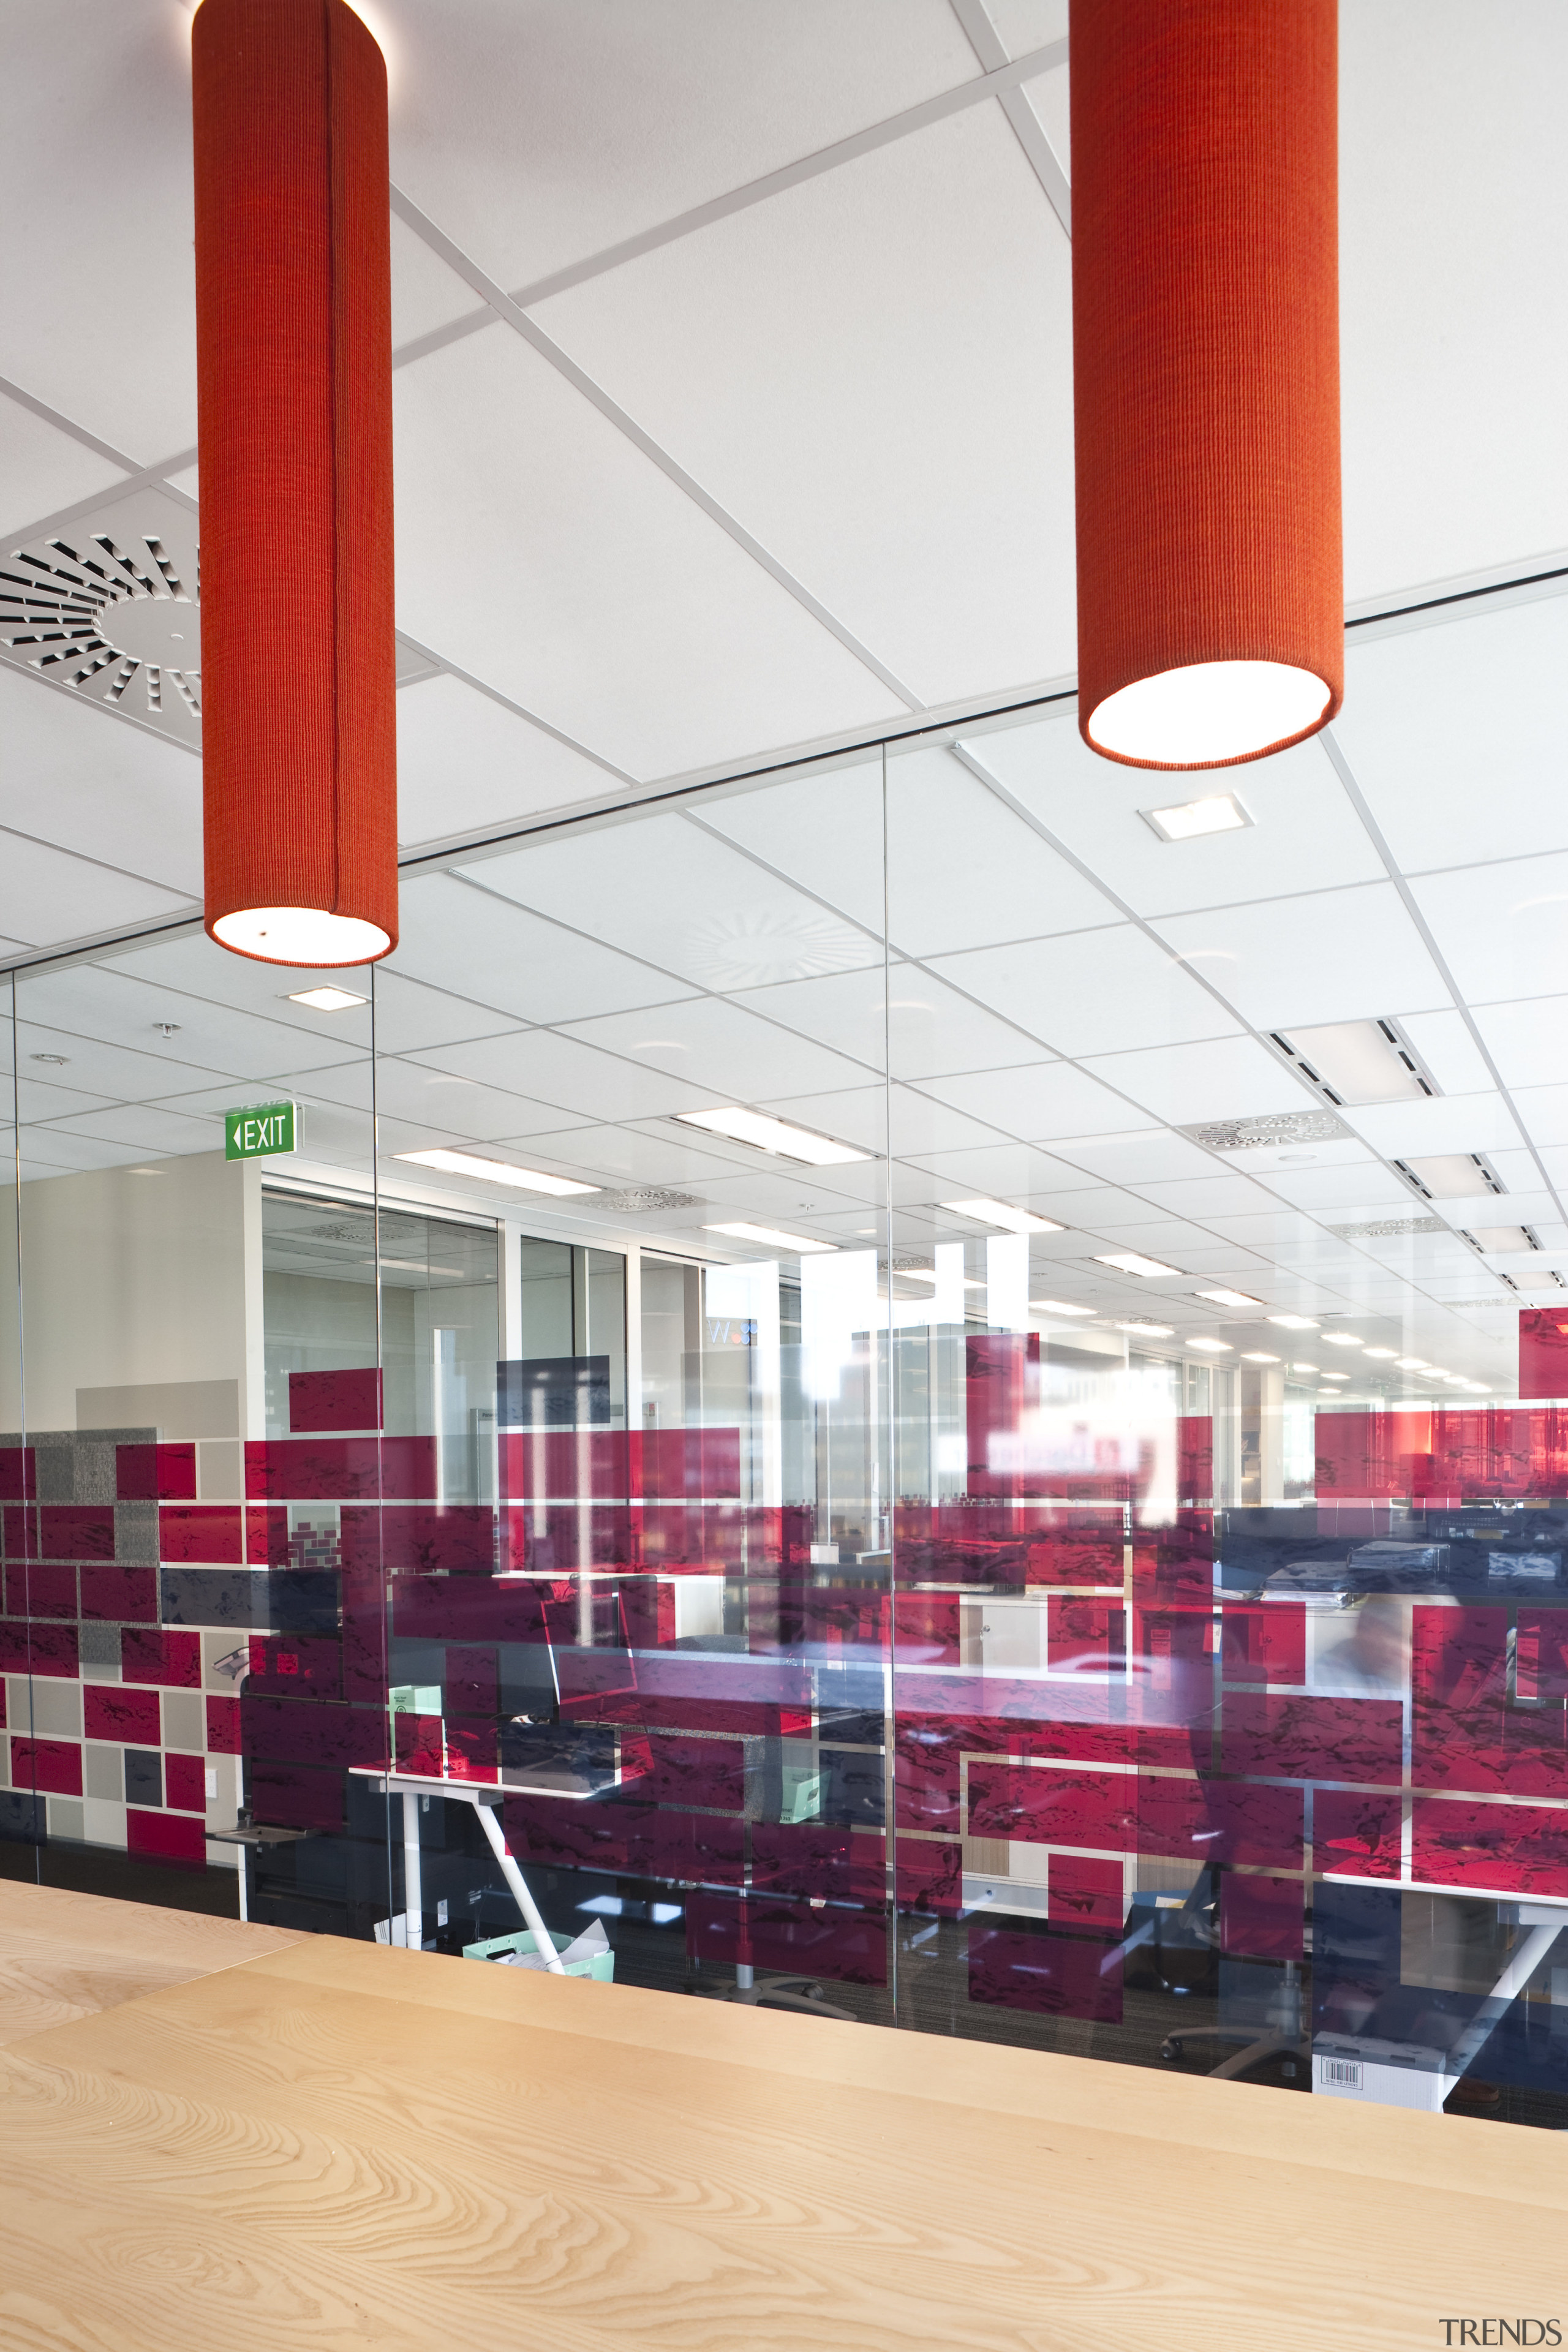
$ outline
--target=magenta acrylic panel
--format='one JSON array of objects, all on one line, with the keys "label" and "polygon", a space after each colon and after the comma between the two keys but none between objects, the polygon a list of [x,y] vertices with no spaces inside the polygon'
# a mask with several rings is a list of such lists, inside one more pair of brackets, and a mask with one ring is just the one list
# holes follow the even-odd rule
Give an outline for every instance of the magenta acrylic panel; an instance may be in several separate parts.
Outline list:
[{"label": "magenta acrylic panel", "polygon": [[790,1895],[880,1904],[885,1893],[885,1854],[882,1835],[825,1823],[788,1824],[753,1823],[751,1835],[752,1885]]},{"label": "magenta acrylic panel", "polygon": [[205,1701],[206,1746],[209,1752],[238,1755],[241,1751],[240,1707],[238,1698],[221,1695],[206,1696]]},{"label": "magenta acrylic panel", "polygon": [[33,1560],[21,1563],[9,1562],[5,1570],[5,1590],[8,1611],[15,1616],[72,1619],[79,1615],[78,1589],[79,1571],[75,1567]]},{"label": "magenta acrylic panel", "polygon": [[700,1808],[740,1813],[745,1801],[745,1751],[741,1741],[725,1738],[677,1737],[655,1732],[647,1741],[648,1763],[638,1794],[653,1803]]},{"label": "magenta acrylic panel", "polygon": [[1095,1857],[1051,1853],[1047,1864],[1047,1916],[1053,1926],[1083,1927],[1120,1931],[1124,1918],[1124,1874],[1121,1863]]},{"label": "magenta acrylic panel", "polygon": [[1404,1709],[1398,1700],[1229,1690],[1225,1696],[1221,1742],[1221,1768],[1228,1772],[1290,1779],[1399,1783],[1402,1771]]},{"label": "magenta acrylic panel", "polygon": [[206,1858],[204,1822],[187,1814],[129,1808],[127,1813],[127,1843],[130,1853],[161,1861],[203,1867]]},{"label": "magenta acrylic panel", "polygon": [[1131,1774],[972,1763],[969,1769],[969,1830],[971,1835],[1081,1847],[1124,1850],[1134,1844],[1137,1818],[1137,1782]]},{"label": "magenta acrylic panel", "polygon": [[435,1500],[436,1491],[436,1440],[431,1436],[365,1437],[276,1439],[246,1443],[246,1492],[252,1501]]},{"label": "magenta acrylic panel", "polygon": [[157,1574],[154,1568],[86,1564],[79,1570],[80,1615],[86,1621],[155,1623],[158,1614]]},{"label": "magenta acrylic panel", "polygon": [[1313,1793],[1313,1865],[1319,1874],[1398,1878],[1401,1867],[1403,1801],[1397,1793],[1318,1789]]},{"label": "magenta acrylic panel", "polygon": [[195,1500],[196,1493],[195,1445],[189,1443],[125,1444],[116,1447],[116,1494],[119,1500]]},{"label": "magenta acrylic panel", "polygon": [[739,1961],[765,1970],[820,1976],[837,1981],[879,1986],[887,1982],[887,1927],[879,1916],[773,1897],[747,1898],[693,1891],[685,1899],[688,1955],[704,1965],[715,1964],[729,1972]]},{"label": "magenta acrylic panel", "polygon": [[432,1576],[400,1573],[389,1580],[395,1632],[402,1638],[455,1642],[468,1645],[505,1643],[542,1643],[549,1637],[540,1591],[531,1580],[475,1574]]},{"label": "magenta acrylic panel", "polygon": [[1552,1896],[1568,1895],[1568,1811],[1521,1804],[1493,1803],[1419,1796],[1414,1800],[1412,1823],[1412,1874],[1417,1881]]},{"label": "magenta acrylic panel", "polygon": [[11,1740],[11,1784],[14,1788],[66,1796],[79,1796],[82,1792],[82,1765],[79,1743],[14,1736]]},{"label": "magenta acrylic panel", "polygon": [[963,1906],[963,1843],[920,1838],[902,1838],[895,1846],[896,1902],[899,1911],[927,1913],[955,1917]]},{"label": "magenta acrylic panel", "polygon": [[[248,1688],[240,1698],[244,1755],[248,1759],[384,1769],[387,1763],[387,1726],[382,1710],[344,1704],[249,1695]],[[395,1727],[435,1722],[437,1744],[440,1719],[400,1716],[394,1718]]]},{"label": "magenta acrylic panel", "polygon": [[342,1544],[344,1565],[374,1567],[380,1561],[390,1570],[430,1574],[493,1574],[498,1567],[498,1517],[489,1505],[396,1505],[345,1506],[342,1513]]},{"label": "magenta acrylic panel", "polygon": [[34,1497],[37,1492],[35,1448],[8,1446],[0,1448],[0,1502],[22,1501]]},{"label": "magenta acrylic panel", "polygon": [[161,1700],[156,1688],[138,1688],[117,1685],[89,1684],[83,1686],[84,1735],[87,1738],[157,1748],[161,1744]]},{"label": "magenta acrylic panel", "polygon": [[112,1560],[115,1550],[115,1524],[112,1506],[44,1503],[37,1507],[40,1556],[47,1560]]},{"label": "magenta acrylic panel", "polygon": [[159,1506],[159,1550],[162,1560],[215,1565],[237,1565],[243,1559],[240,1506],[237,1505],[205,1505],[179,1504]]},{"label": "magenta acrylic panel", "polygon": [[245,1686],[247,1698],[267,1694],[283,1697],[334,1699],[341,1696],[342,1670],[340,1642],[331,1636],[252,1635],[248,1639],[249,1674]]},{"label": "magenta acrylic panel", "polygon": [[379,1430],[382,1424],[382,1373],[376,1367],[321,1371],[293,1371],[289,1374],[289,1425],[291,1433]]},{"label": "magenta acrylic panel", "polygon": [[1249,1605],[1226,1600],[1222,1605],[1221,1634],[1224,1672],[1228,1682],[1300,1684],[1305,1679],[1305,1609],[1300,1603],[1273,1602]]},{"label": "magenta acrylic panel", "polygon": [[0,1673],[30,1674],[75,1680],[79,1676],[78,1625],[14,1618],[0,1621]]},{"label": "magenta acrylic panel", "polygon": [[200,1686],[200,1636],[195,1632],[153,1627],[128,1627],[121,1636],[121,1678],[125,1684],[158,1685],[195,1689]]},{"label": "magenta acrylic panel", "polygon": [[205,1756],[167,1753],[163,1759],[164,1801],[167,1807],[176,1811],[203,1813],[205,1806]]},{"label": "magenta acrylic panel", "polygon": [[1222,1874],[1220,1909],[1221,1949],[1225,1954],[1262,1959],[1300,1960],[1304,1951],[1304,1883],[1298,1878],[1226,1871]]},{"label": "magenta acrylic panel", "polygon": [[269,1824],[332,1832],[341,1832],[345,1822],[345,1792],[342,1773],[315,1767],[259,1759],[247,1767],[247,1795],[256,1821]]},{"label": "magenta acrylic panel", "polygon": [[969,1996],[971,2000],[992,2006],[1117,2024],[1122,2017],[1122,1973],[1120,1949],[1106,1940],[1045,1932],[972,1927],[969,1935]]}]

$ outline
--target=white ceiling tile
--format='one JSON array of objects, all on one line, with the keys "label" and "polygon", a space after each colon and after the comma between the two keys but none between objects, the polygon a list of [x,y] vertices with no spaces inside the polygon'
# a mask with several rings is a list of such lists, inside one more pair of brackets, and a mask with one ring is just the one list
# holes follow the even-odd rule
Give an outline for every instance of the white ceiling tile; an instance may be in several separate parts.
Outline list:
[{"label": "white ceiling tile", "polygon": [[652,1184],[682,1188],[734,1172],[734,1161],[680,1140],[682,1130],[673,1128],[586,1124],[554,1134],[545,1131],[530,1138],[530,1149],[558,1160],[570,1157],[600,1171],[619,1184]]},{"label": "white ceiling tile", "polygon": [[[1568,1084],[1513,1088],[1512,1099],[1530,1142],[1538,1147],[1568,1145]],[[1554,1181],[1558,1181],[1553,1161],[1547,1155],[1547,1163]]]},{"label": "white ceiling tile", "polygon": [[1267,1192],[1250,1178],[1216,1171],[1203,1177],[1142,1182],[1138,1189],[1144,1197],[1157,1205],[1192,1220],[1205,1222],[1214,1215],[1264,1212],[1271,1205]]},{"label": "white ceiling tile", "polygon": [[19,1149],[24,1181],[63,1171],[74,1173],[125,1165],[134,1159],[161,1156],[133,1145],[84,1135],[70,1129],[51,1127],[22,1129]]},{"label": "white ceiling tile", "polygon": [[506,1037],[444,1048],[438,1057],[441,1072],[470,1076],[482,1084],[499,1087],[541,1106],[577,1112],[594,1121],[644,1118],[707,1107],[705,1091],[551,1031],[531,1030]]},{"label": "white ceiling tile", "polygon": [[619,1013],[569,1024],[565,1033],[711,1093],[714,1107],[729,1101],[750,1102],[760,1084],[772,1096],[863,1086],[868,1075],[865,1066],[769,1022],[721,998],[707,997],[663,1006],[653,1013]]},{"label": "white ceiling tile", "polygon": [[1267,1030],[1448,1007],[1452,1001],[1392,882],[1165,918],[1155,925],[1160,933],[1258,1028]]},{"label": "white ceiling tile", "polygon": [[485,307],[471,287],[394,212],[390,217],[392,339],[394,350]]},{"label": "white ceiling tile", "polygon": [[[1385,869],[1321,745],[1312,741],[1209,780],[1130,768],[1091,753],[1079,733],[1073,704],[1026,725],[1006,725],[966,739],[974,755],[1045,824],[1142,915],[1163,914],[1381,878]],[[1140,813],[1221,791],[1232,791],[1255,821],[1248,826],[1174,843],[1160,840]]]},{"label": "white ceiling tile", "polygon": [[663,0],[657,9],[584,8],[581,0],[376,0],[376,26],[388,54],[392,177],[509,289],[584,257],[977,76],[979,66],[945,0],[794,0],[786,16],[712,0]]},{"label": "white ceiling tile", "polygon": [[[1067,0],[986,0],[986,11],[1008,58],[1016,58],[1067,37],[1068,14]],[[1066,79],[1065,68],[1058,69],[1060,78]],[[1038,79],[1028,86],[1032,89],[1038,88]]]},{"label": "white ceiling tile", "polygon": [[1215,1176],[1225,1163],[1189,1140],[1161,1128],[1059,1139],[1054,1147],[1061,1159],[1103,1180],[1142,1189],[1150,1181]]},{"label": "white ceiling tile", "polygon": [[1568,848],[1568,813],[1558,782],[1568,756],[1568,719],[1557,684],[1568,664],[1568,597],[1554,596],[1499,611],[1460,607],[1462,617],[1357,646],[1352,631],[1347,651],[1345,704],[1333,730],[1396,858],[1406,870],[1418,871]]},{"label": "white ceiling tile", "polygon": [[1404,1015],[1401,1024],[1440,1089],[1446,1093],[1458,1095],[1488,1090],[1495,1083],[1492,1073],[1463,1015],[1458,1010]]},{"label": "white ceiling tile", "polygon": [[468,868],[475,882],[658,964],[704,987],[729,990],[882,964],[880,940],[822,907],[679,814],[665,814],[567,837],[554,837]]},{"label": "white ceiling tile", "polygon": [[923,1090],[1020,1139],[1042,1138],[1060,1125],[1065,1087],[1068,1103],[1077,1098],[1077,1074],[1053,1060],[1028,1066],[952,1076],[925,1081]]},{"label": "white ceiling tile", "polygon": [[1454,1151],[1480,1152],[1518,1142],[1519,1129],[1503,1097],[1492,1092],[1465,1097],[1441,1097],[1388,1105],[1345,1108],[1342,1115],[1384,1157],[1408,1159]]},{"label": "white ceiling tile", "polygon": [[1082,1189],[1082,1178],[1049,1155],[1025,1145],[997,1142],[980,1148],[922,1151],[920,1165],[929,1197],[987,1197],[1037,1209],[1040,1215],[1056,1216],[1046,1199],[1073,1186]]},{"label": "white ceiling tile", "polygon": [[879,967],[735,993],[731,1001],[836,1049],[876,1065],[887,1053],[893,1076],[914,1082],[951,1072],[994,1068],[1039,1059],[1039,1043],[914,966],[893,964],[887,990]]},{"label": "white ceiling tile", "polygon": [[1486,1005],[1478,1009],[1475,1017],[1504,1084],[1511,1087],[1568,1083],[1568,995]]},{"label": "white ceiling tile", "polygon": [[[1099,1131],[1107,1135],[1122,1133],[1136,1107],[1087,1073],[1063,1061],[1037,1068],[1026,1106],[1035,1122],[1035,1131],[1022,1139],[1055,1147],[1063,1136],[1079,1137]],[[932,1087],[960,1082],[936,1081]]]},{"label": "white ceiling tile", "polygon": [[513,331],[500,322],[396,372],[395,389],[399,625],[413,636],[634,775],[657,776],[904,714],[902,704],[813,616]]},{"label": "white ceiling tile", "polygon": [[178,0],[121,0],[92,14],[89,39],[65,39],[54,11],[7,12],[0,133],[7,161],[7,266],[0,321],[0,373],[145,465],[165,457],[196,442],[189,16]]},{"label": "white ceiling tile", "polygon": [[487,696],[448,676],[432,676],[403,688],[397,694],[398,833],[405,845],[444,839],[595,797],[616,787],[614,776]]},{"label": "white ceiling tile", "polygon": [[[969,109],[543,302],[534,315],[571,354],[929,703],[1068,673],[1074,662],[1068,245],[1000,107]],[[781,318],[811,321],[808,332],[780,335]]]},{"label": "white ceiling tile", "polygon": [[139,1106],[130,1108],[86,1113],[61,1123],[56,1131],[120,1147],[129,1151],[174,1154],[216,1153],[223,1149],[224,1132],[219,1115],[199,1117]]},{"label": "white ceiling tile", "polygon": [[1240,1026],[1234,1017],[1175,958],[1133,926],[1122,925],[1049,939],[1036,938],[934,960],[939,973],[1069,1056],[1233,1035]]},{"label": "white ceiling tile", "polygon": [[8,397],[0,397],[0,526],[17,538],[25,536],[23,527],[124,480],[123,470]]},{"label": "white ceiling tile", "polygon": [[1568,13],[1546,0],[1479,11],[1466,0],[1384,0],[1342,11],[1340,50],[1341,326],[1346,592],[1352,600],[1443,579],[1568,544],[1568,456],[1556,388],[1568,373],[1568,153],[1561,136],[1562,93],[1568,78]]},{"label": "white ceiling tile", "polygon": [[666,1002],[691,993],[684,981],[519,906],[490,885],[498,862],[472,866],[472,883],[453,873],[425,876],[401,888],[399,946],[384,968],[520,1017],[542,1024]]},{"label": "white ceiling tile", "polygon": [[1355,1163],[1275,1170],[1261,1179],[1271,1192],[1296,1206],[1318,1213],[1331,1213],[1331,1222],[1349,1223],[1363,1215],[1378,1216],[1394,1210],[1415,1216],[1431,1213],[1427,1205],[1394,1173],[1364,1160]]},{"label": "white ceiling tile", "polygon": [[[201,766],[188,751],[15,670],[0,666],[0,825],[35,841],[41,839],[122,871],[132,900],[124,915],[109,914],[17,934],[37,940],[80,935],[166,911],[174,902],[172,893],[199,898],[202,887]],[[0,930],[11,928],[8,894],[21,882],[8,850],[0,870]],[[78,875],[83,890],[95,895],[114,885],[118,877],[105,871],[96,882]],[[135,891],[157,885],[153,900],[135,901]]]},{"label": "white ceiling tile", "polygon": [[1176,1125],[1235,1117],[1289,1111],[1304,1108],[1302,1085],[1268,1049],[1247,1036],[1239,1035],[1099,1056],[1086,1062],[1084,1067],[1155,1116]]},{"label": "white ceiling tile", "polygon": [[1411,886],[1463,995],[1472,1005],[1559,994],[1568,989],[1568,856],[1565,853],[1420,877]]}]

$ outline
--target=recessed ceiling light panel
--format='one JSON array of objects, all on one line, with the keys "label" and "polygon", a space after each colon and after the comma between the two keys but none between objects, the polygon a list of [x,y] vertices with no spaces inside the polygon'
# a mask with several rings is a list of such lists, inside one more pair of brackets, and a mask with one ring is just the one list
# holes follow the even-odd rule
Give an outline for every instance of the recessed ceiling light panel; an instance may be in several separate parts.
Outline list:
[{"label": "recessed ceiling light panel", "polygon": [[1147,1278],[1171,1277],[1179,1275],[1179,1270],[1134,1252],[1097,1255],[1094,1262],[1133,1275]]},{"label": "recessed ceiling light panel", "polygon": [[1214,1353],[1232,1351],[1231,1344],[1212,1337],[1197,1336],[1187,1339],[1184,1344],[1194,1350]]},{"label": "recessed ceiling light panel", "polygon": [[1036,1314],[1077,1317],[1093,1316],[1097,1310],[1090,1307],[1051,1299],[1029,1300],[1029,1311]]},{"label": "recessed ceiling light panel", "polygon": [[803,1164],[824,1166],[866,1160],[871,1154],[779,1119],[735,1105],[700,1111],[674,1114],[677,1121]]},{"label": "recessed ceiling light panel", "polygon": [[1236,1308],[1260,1307],[1265,1303],[1250,1295],[1229,1289],[1222,1288],[1200,1291],[1194,1294],[1198,1298],[1225,1307]]},{"label": "recessed ceiling light panel", "polygon": [[459,1150],[434,1150],[393,1155],[398,1160],[461,1177],[477,1178],[523,1190],[558,1196],[595,1194],[601,1188]]},{"label": "recessed ceiling light panel", "polygon": [[[1225,793],[1162,808],[1142,810],[1140,815],[1163,842],[1176,842],[1217,833],[1250,827],[1255,820],[1235,794]],[[1111,708],[1107,703],[1097,715],[1097,722]]]},{"label": "recessed ceiling light panel", "polygon": [[968,1200],[942,1202],[939,1205],[945,1211],[970,1218],[978,1223],[1016,1234],[1061,1232],[1066,1229],[1061,1223],[997,1201],[983,1197]]},{"label": "recessed ceiling light panel", "polygon": [[1273,1325],[1285,1329],[1297,1330],[1316,1330],[1321,1327],[1312,1318],[1285,1314],[1271,1314],[1265,1318]]},{"label": "recessed ceiling light panel", "polygon": [[831,1252],[836,1248],[836,1244],[741,1221],[705,1224],[704,1231],[792,1254],[803,1255]]},{"label": "recessed ceiling light panel", "polygon": [[328,985],[324,985],[301,992],[289,993],[288,1000],[323,1012],[337,1012],[366,1004],[369,1000],[364,996]]}]

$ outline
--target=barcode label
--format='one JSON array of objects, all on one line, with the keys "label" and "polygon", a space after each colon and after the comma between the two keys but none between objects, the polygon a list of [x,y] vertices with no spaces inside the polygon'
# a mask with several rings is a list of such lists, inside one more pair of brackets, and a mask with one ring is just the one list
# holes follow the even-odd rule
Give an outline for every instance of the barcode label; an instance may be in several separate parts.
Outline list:
[{"label": "barcode label", "polygon": [[1326,2058],[1321,2061],[1323,2082],[1359,2088],[1362,2081],[1362,2068],[1360,2063],[1342,2059]]}]

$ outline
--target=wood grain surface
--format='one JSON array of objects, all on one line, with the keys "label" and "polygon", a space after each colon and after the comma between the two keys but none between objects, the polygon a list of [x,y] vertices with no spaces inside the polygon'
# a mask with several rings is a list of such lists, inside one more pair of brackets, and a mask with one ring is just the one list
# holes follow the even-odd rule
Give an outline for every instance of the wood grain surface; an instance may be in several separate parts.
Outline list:
[{"label": "wood grain surface", "polygon": [[311,1937],[289,1948],[36,2036],[0,2053],[0,2347],[13,2352],[363,2352],[365,2347],[485,2352],[1211,2352],[1215,2346],[1393,2352],[1442,2344],[1444,2316],[1568,2315],[1568,2149],[1556,2136],[1473,2120],[1412,2115],[1005,2048],[772,2013]]},{"label": "wood grain surface", "polygon": [[0,2044],[292,1945],[300,1938],[284,1931],[224,1918],[0,1880]]}]

